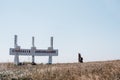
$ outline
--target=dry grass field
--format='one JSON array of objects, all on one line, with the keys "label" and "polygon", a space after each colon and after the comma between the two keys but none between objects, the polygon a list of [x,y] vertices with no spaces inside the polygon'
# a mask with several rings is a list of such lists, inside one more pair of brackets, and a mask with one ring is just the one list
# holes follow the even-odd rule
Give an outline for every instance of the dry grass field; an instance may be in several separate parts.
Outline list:
[{"label": "dry grass field", "polygon": [[115,60],[113,61],[108,61],[94,62],[78,63],[70,63],[56,64],[50,65],[40,64],[36,65],[26,64],[21,66],[17,66],[11,63],[0,63],[0,80],[120,80],[120,60]]}]

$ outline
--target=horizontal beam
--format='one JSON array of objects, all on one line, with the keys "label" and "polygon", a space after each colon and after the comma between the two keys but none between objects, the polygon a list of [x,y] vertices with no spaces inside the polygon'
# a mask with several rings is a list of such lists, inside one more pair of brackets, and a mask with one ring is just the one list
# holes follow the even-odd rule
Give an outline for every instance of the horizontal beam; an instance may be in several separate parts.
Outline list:
[{"label": "horizontal beam", "polygon": [[18,54],[18,55],[31,56],[31,55],[38,56],[58,56],[58,50],[57,49],[53,50],[47,50],[43,49],[45,50],[41,49],[32,50],[30,49],[21,49],[17,50],[14,48],[10,48],[10,55],[14,55]]}]

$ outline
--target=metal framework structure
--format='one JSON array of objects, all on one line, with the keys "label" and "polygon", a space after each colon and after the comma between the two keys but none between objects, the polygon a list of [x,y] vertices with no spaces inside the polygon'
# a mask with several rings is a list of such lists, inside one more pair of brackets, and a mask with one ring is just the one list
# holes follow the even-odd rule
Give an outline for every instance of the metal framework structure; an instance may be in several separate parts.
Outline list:
[{"label": "metal framework structure", "polygon": [[15,35],[14,38],[14,48],[10,48],[10,55],[14,55],[14,64],[19,65],[19,58],[20,54],[22,56],[32,56],[32,63],[35,63],[35,56],[49,56],[48,60],[48,64],[52,64],[52,56],[58,56],[58,49],[54,49],[53,46],[53,37],[51,37],[51,40],[50,47],[47,48],[49,49],[37,49],[34,44],[34,37],[32,37],[32,45],[31,49],[22,49],[20,48],[22,47],[18,46],[17,41],[17,35]]}]

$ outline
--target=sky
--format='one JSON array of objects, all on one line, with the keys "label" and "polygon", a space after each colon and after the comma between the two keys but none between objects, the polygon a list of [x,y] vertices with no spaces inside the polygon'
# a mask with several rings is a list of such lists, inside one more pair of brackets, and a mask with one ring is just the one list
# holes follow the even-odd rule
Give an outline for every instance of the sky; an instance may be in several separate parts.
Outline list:
[{"label": "sky", "polygon": [[[117,60],[120,59],[120,0],[0,0],[0,62],[13,62],[15,56],[9,55],[9,48],[13,48],[14,46],[14,34],[18,35],[18,45],[22,48],[30,49],[32,45],[31,43],[32,41],[32,36],[35,36],[35,46],[39,49],[47,49],[50,45],[50,37],[53,36],[54,38],[54,48],[59,50],[59,54],[57,57],[53,57],[53,63],[73,63],[78,61],[78,53],[81,53],[84,62],[95,61],[113,60]],[[48,57],[36,57],[35,61],[39,63],[47,63],[48,61]],[[23,61],[28,62],[26,61],[31,61],[31,56],[20,56],[20,61],[22,62]]]}]

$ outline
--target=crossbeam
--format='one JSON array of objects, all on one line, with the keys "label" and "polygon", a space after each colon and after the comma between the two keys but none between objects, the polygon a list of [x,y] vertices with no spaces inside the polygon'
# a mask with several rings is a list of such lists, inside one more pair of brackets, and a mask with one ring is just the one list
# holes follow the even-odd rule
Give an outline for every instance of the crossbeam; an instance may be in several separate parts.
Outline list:
[{"label": "crossbeam", "polygon": [[10,55],[14,55],[18,54],[19,55],[30,56],[34,55],[35,56],[58,56],[58,50],[57,49],[55,50],[47,50],[43,49],[45,50],[39,49],[38,49],[34,51],[33,51],[30,49],[21,49],[17,50],[14,48],[10,48]]}]

